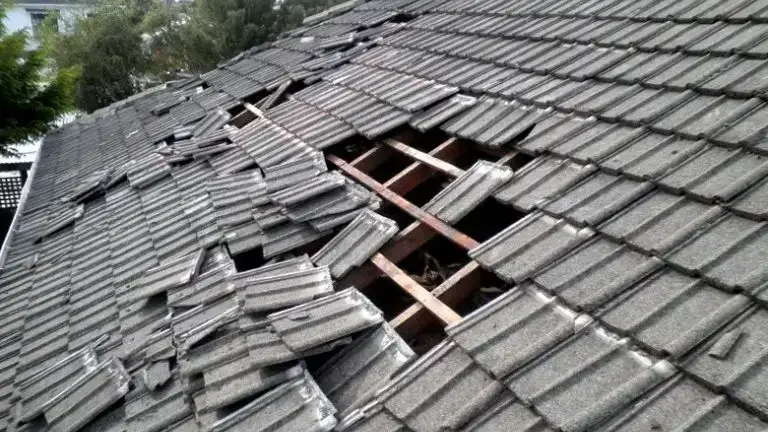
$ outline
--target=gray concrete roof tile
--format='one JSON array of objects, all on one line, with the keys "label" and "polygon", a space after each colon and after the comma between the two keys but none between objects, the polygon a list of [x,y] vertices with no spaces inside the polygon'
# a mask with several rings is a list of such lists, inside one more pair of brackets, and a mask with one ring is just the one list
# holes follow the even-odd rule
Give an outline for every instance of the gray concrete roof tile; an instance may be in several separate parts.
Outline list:
[{"label": "gray concrete roof tile", "polygon": [[684,241],[724,213],[721,208],[708,206],[685,197],[673,195],[662,191],[654,191],[607,221],[598,228],[600,232],[618,241],[626,243],[649,254],[664,254]]},{"label": "gray concrete roof tile", "polygon": [[768,374],[765,368],[761,363],[761,358],[765,356],[766,320],[768,316],[765,309],[756,305],[725,328],[722,333],[733,331],[741,335],[737,344],[733,346],[724,358],[716,358],[706,353],[718,340],[717,336],[712,338],[696,352],[690,355],[683,365],[684,370],[703,381],[707,386],[718,391],[722,391],[738,400],[755,412],[764,417],[766,413],[766,394],[763,390]]},{"label": "gray concrete roof tile", "polygon": [[476,365],[468,355],[464,354],[458,346],[451,342],[444,342],[420,358],[383,388],[377,396],[388,412],[413,429],[426,432],[447,429],[458,429],[483,412],[505,388]]},{"label": "gray concrete roof tile", "polygon": [[268,431],[285,432],[301,430],[311,432],[331,431],[337,424],[334,407],[327,399],[309,374],[304,375],[291,380],[266,393],[228,416],[211,425],[208,430],[215,432],[230,430],[248,430],[256,432],[264,432]]},{"label": "gray concrete roof tile", "polygon": [[540,206],[547,212],[564,218],[579,226],[594,226],[602,222],[628,205],[648,193],[654,187],[649,183],[641,183],[608,174],[597,172],[588,177],[580,183],[552,198]]},{"label": "gray concrete roof tile", "polygon": [[672,430],[686,427],[699,428],[703,431],[730,430],[757,431],[764,429],[765,423],[741,408],[724,396],[713,393],[694,381],[681,375],[677,376],[671,380],[642,398],[637,404],[618,415],[615,420],[608,423],[604,430],[612,430],[624,432],[651,429]]},{"label": "gray concrete roof tile", "polygon": [[525,283],[506,293],[467,316],[460,322],[446,328],[446,334],[481,366],[498,379],[506,377],[544,353],[549,349],[582,329],[591,319],[585,316],[580,316],[559,304],[556,299],[545,294],[532,284]]},{"label": "gray concrete roof tile", "polygon": [[686,271],[702,275],[713,284],[729,290],[742,290],[755,294],[765,291],[767,264],[759,257],[764,256],[766,245],[765,239],[768,232],[763,224],[733,215],[727,214],[709,223],[678,247],[665,255],[664,259]]},{"label": "gray concrete roof tile", "polygon": [[390,239],[398,232],[397,224],[393,221],[377,214],[370,210],[364,210],[348,225],[321,248],[311,259],[315,264],[329,267],[331,275],[338,280],[355,267],[359,267]]},{"label": "gray concrete roof tile", "polygon": [[590,430],[625,407],[674,373],[674,368],[666,361],[656,361],[632,350],[625,340],[620,340],[598,328],[592,327],[572,337],[521,371],[506,380],[509,387],[520,399],[531,404],[549,422],[563,430],[572,431]]},{"label": "gray concrete roof tile", "polygon": [[591,311],[613,298],[649,274],[662,267],[661,260],[649,257],[630,250],[623,246],[601,237],[597,237],[569,253],[534,275],[530,278],[539,286],[563,299],[577,309]]},{"label": "gray concrete roof tile", "polygon": [[333,292],[331,277],[328,267],[321,267],[266,276],[254,277],[249,278],[238,290],[238,296],[242,295],[244,302],[243,310],[248,313],[262,314],[302,304]]},{"label": "gray concrete roof tile", "polygon": [[271,314],[267,317],[280,339],[294,352],[302,352],[350,335],[382,322],[383,314],[364,296],[354,288],[350,288],[332,295],[285,310]]},{"label": "gray concrete roof tile", "polygon": [[415,354],[408,345],[386,322],[379,327],[368,331],[325,362],[315,373],[318,384],[337,409],[342,419],[348,413],[368,403],[374,396],[376,391],[407,364],[415,358]]},{"label": "gray concrete roof tile", "polygon": [[539,269],[570,250],[587,240],[594,233],[589,229],[579,229],[562,220],[551,217],[539,212],[534,212],[496,235],[469,252],[469,256],[477,261],[480,265],[491,270],[504,280],[520,282],[526,279]]},{"label": "gray concrete roof tile", "polygon": [[526,213],[531,211],[540,203],[568,188],[575,184],[596,170],[595,165],[582,165],[565,160],[547,156],[541,156],[528,163],[493,194],[496,199]]},{"label": "gray concrete roof tile", "polygon": [[672,168],[676,167],[689,158],[703,149],[705,144],[700,141],[695,141],[653,133],[647,133],[599,161],[600,166],[607,170],[619,172],[630,178],[640,180],[655,180]]},{"label": "gray concrete roof tile", "polygon": [[467,171],[451,183],[421,208],[450,224],[455,224],[512,177],[513,171],[505,166],[484,161],[478,161]]},{"label": "gray concrete roof tile", "polygon": [[653,352],[661,355],[668,354],[676,358],[680,358],[749,307],[752,303],[746,296],[726,293],[702,282],[671,269],[665,269],[631,287],[629,291],[607,305],[599,315],[601,321],[618,332],[633,337]]}]

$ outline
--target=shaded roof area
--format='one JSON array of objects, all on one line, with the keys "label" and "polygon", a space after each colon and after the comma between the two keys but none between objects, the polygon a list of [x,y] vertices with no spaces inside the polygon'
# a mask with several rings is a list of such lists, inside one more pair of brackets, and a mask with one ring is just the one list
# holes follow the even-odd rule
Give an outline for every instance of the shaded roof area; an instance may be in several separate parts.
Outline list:
[{"label": "shaded roof area", "polygon": [[768,427],[768,254],[765,71],[768,62],[768,3],[762,0],[660,2],[655,0],[530,1],[400,0],[367,2],[237,56],[204,75],[153,89],[78,120],[46,136],[4,256],[0,288],[0,422],[8,431],[429,431],[764,430]]}]

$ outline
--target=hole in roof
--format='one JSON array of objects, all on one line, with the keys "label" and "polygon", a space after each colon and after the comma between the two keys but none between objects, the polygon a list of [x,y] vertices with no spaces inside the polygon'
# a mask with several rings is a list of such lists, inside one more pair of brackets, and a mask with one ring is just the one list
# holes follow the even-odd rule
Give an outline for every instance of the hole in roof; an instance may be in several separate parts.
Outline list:
[{"label": "hole in roof", "polygon": [[398,225],[401,230],[408,226],[414,222],[414,218],[409,214],[395,205],[391,205],[388,201],[382,199],[382,205],[380,209],[376,210],[377,213],[390,219],[394,220]]},{"label": "hole in roof", "polygon": [[422,328],[412,337],[406,341],[413,351],[420,356],[424,354],[442,342],[446,337],[443,329],[443,325],[435,318],[431,315],[425,315],[426,317]]},{"label": "hole in roof", "polygon": [[427,203],[453,181],[453,179],[444,173],[438,172],[432,176],[419,184],[403,196],[417,206],[421,207]]},{"label": "hole in roof", "polygon": [[263,265],[267,262],[263,255],[263,250],[261,246],[255,248],[235,255],[230,254],[234,262],[236,270],[239,272],[255,269]]},{"label": "hole in roof", "polygon": [[458,299],[453,309],[460,315],[465,316],[482,307],[500,296],[514,287],[500,279],[493,274],[481,269],[481,275],[478,281],[478,286],[473,289],[464,299]]},{"label": "hole in roof", "polygon": [[388,20],[387,22],[397,24],[410,22],[411,21],[418,17],[418,16],[419,15],[402,12],[396,15]]},{"label": "hole in roof", "polygon": [[479,242],[485,241],[516,222],[526,215],[496,201],[493,197],[487,198],[460,220],[454,227]]},{"label": "hole in roof", "polygon": [[343,159],[346,161],[352,161],[359,157],[368,151],[375,147],[374,143],[362,137],[355,136],[324,150],[325,154],[333,155]]},{"label": "hole in roof", "polygon": [[390,321],[414,304],[414,300],[394,282],[390,279],[386,277],[380,277],[361,291],[382,311],[386,320]]},{"label": "hole in roof", "polygon": [[443,237],[438,235],[431,239],[424,245],[406,257],[397,265],[413,279],[430,292],[439,286],[470,261],[463,250]]},{"label": "hole in roof", "polygon": [[262,89],[242,99],[243,102],[252,104],[258,107],[261,102],[271,94],[266,90]]},{"label": "hole in roof", "polygon": [[367,174],[381,183],[384,183],[409,166],[413,161],[408,157],[400,153],[387,149],[386,152],[385,157],[377,158],[378,162],[373,170],[368,172]]}]

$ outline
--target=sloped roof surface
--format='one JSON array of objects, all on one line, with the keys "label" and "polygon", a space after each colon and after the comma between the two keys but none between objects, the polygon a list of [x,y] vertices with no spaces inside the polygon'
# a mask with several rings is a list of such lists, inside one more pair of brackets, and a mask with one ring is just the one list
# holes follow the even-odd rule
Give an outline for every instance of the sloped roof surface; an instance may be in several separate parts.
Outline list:
[{"label": "sloped roof surface", "polygon": [[[0,299],[0,430],[103,431],[427,431],[768,430],[768,139],[767,135],[768,3],[764,0],[693,1],[623,0],[373,0],[241,54],[202,76],[145,92],[66,125],[45,137],[25,201],[4,249]],[[351,139],[381,140],[405,129],[446,134],[491,154],[516,150],[531,160],[515,171],[499,162],[475,161],[422,209],[452,226],[486,200],[496,200],[524,215],[467,253],[470,258],[504,282],[507,292],[446,328],[447,339],[419,358],[386,322],[378,307],[359,290],[335,285],[395,236],[398,224],[374,212],[383,204],[375,193],[326,165],[326,152]]]}]

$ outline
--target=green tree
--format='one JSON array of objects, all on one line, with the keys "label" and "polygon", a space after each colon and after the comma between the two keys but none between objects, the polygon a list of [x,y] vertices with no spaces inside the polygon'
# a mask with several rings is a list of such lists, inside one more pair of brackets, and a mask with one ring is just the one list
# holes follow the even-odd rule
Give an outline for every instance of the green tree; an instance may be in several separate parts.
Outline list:
[{"label": "green tree", "polygon": [[75,102],[77,107],[87,113],[125,98],[141,90],[146,86],[153,83],[151,54],[142,48],[142,23],[147,9],[155,6],[151,0],[114,0],[104,2],[94,7],[88,15],[76,16],[72,22],[65,24],[69,31],[59,32],[51,28],[46,29],[44,43],[56,65],[61,69],[73,69],[79,71],[79,77],[75,85]]},{"label": "green tree", "polygon": [[41,50],[27,50],[28,36],[24,31],[8,34],[3,24],[8,3],[2,2],[0,6],[0,156],[15,156],[16,152],[8,145],[27,142],[48,132],[60,115],[73,110],[73,84],[77,76],[72,69],[65,68],[59,69],[57,73],[51,74],[48,67],[45,53]]}]

